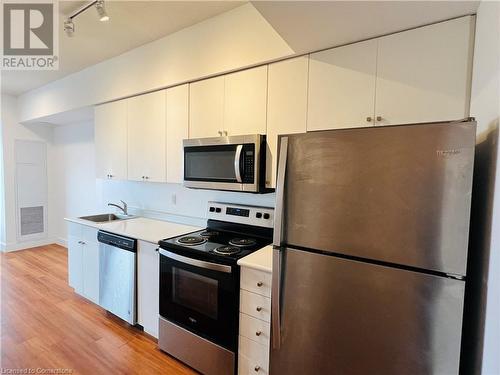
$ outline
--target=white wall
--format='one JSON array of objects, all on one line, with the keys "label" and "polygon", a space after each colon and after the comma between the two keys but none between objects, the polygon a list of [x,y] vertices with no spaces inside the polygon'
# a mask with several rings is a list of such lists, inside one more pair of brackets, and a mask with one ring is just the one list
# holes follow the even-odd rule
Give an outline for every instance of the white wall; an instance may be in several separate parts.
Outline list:
[{"label": "white wall", "polygon": [[498,160],[498,153],[500,106],[500,2],[482,1],[477,12],[475,46],[471,100],[471,115],[476,118],[478,125],[472,218],[470,255],[471,261],[468,271],[469,283],[472,287],[468,292],[468,308],[465,321],[468,335],[463,353],[471,358],[464,373],[471,373],[489,375],[500,375],[500,180],[500,164]]},{"label": "white wall", "polygon": [[73,217],[91,214],[99,212],[97,185],[95,177],[94,134],[93,122],[87,122],[55,127],[53,131],[53,165],[51,177],[54,183],[54,187],[50,192],[53,204],[50,208],[54,211],[55,218],[53,224],[52,233],[57,242],[64,244],[67,238],[65,217]]},{"label": "white wall", "polygon": [[293,54],[292,50],[252,5],[248,3],[242,6],[132,50],[121,55],[90,67],[20,96],[20,118],[22,122],[131,95],[245,67],[254,65]]}]

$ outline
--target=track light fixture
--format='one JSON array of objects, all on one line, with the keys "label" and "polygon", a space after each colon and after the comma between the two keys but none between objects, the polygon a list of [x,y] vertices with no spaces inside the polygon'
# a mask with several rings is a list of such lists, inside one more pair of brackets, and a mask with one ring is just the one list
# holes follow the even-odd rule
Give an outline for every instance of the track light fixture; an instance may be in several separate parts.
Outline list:
[{"label": "track light fixture", "polygon": [[64,30],[66,34],[68,37],[72,37],[74,33],[75,29],[74,23],[73,23],[72,19],[68,18],[68,19],[64,21]]},{"label": "track light fixture", "polygon": [[66,34],[70,37],[74,35],[75,30],[75,26],[73,21],[76,17],[84,12],[93,6],[95,6],[98,14],[99,20],[103,22],[109,21],[110,18],[107,13],[105,7],[104,0],[94,0],[87,4],[77,10],[66,19],[64,23],[64,30]]},{"label": "track light fixture", "polygon": [[95,5],[99,16],[99,20],[103,22],[108,21],[109,19],[109,17],[106,12],[104,4],[104,0],[97,0],[96,5]]}]

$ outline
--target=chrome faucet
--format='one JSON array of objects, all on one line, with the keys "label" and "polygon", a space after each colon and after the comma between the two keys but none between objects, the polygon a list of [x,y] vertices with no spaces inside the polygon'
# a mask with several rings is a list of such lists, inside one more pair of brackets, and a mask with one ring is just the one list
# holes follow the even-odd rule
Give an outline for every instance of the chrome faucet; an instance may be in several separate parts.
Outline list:
[{"label": "chrome faucet", "polygon": [[128,215],[128,205],[122,200],[119,201],[122,202],[123,206],[122,208],[120,205],[112,203],[108,203],[108,206],[112,206],[117,208],[121,210],[124,214],[124,215]]}]

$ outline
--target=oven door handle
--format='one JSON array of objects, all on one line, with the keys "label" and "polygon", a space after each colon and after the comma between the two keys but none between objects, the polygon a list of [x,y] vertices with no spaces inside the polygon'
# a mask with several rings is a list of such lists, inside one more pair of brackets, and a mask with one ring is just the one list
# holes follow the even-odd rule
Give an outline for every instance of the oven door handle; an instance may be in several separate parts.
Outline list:
[{"label": "oven door handle", "polygon": [[242,183],[241,170],[240,166],[241,164],[241,157],[243,146],[244,145],[238,145],[236,148],[236,150],[234,162],[234,166],[235,174],[237,182]]},{"label": "oven door handle", "polygon": [[209,262],[191,258],[179,255],[161,248],[159,250],[160,254],[166,257],[177,261],[183,263],[187,264],[201,268],[227,273],[232,273],[232,267],[230,266]]}]

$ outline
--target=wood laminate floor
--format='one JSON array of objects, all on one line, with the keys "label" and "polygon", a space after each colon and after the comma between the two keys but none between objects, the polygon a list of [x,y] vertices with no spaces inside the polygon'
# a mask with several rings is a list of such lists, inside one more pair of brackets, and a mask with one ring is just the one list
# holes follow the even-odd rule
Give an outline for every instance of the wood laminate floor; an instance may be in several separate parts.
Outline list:
[{"label": "wood laminate floor", "polygon": [[63,369],[58,373],[93,374],[196,374],[191,369],[157,349],[156,341],[139,330],[128,325],[72,291],[67,282],[67,250],[57,244],[40,247],[0,255],[1,292],[0,331],[0,366],[6,374],[5,369],[34,369],[32,373],[48,373],[41,369]]}]

